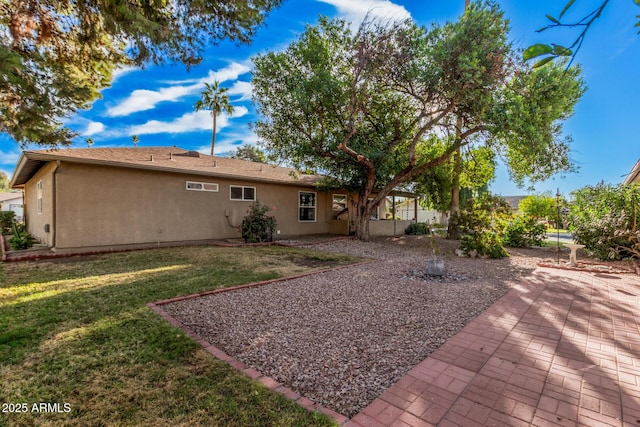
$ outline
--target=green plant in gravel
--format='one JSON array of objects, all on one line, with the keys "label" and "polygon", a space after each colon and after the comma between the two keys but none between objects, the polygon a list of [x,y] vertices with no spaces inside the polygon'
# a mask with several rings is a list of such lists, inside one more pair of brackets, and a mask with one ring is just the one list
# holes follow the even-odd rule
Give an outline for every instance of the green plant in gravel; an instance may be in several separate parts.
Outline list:
[{"label": "green plant in gravel", "polygon": [[425,223],[411,223],[405,230],[405,234],[412,235],[426,235],[430,234],[429,224]]},{"label": "green plant in gravel", "polygon": [[242,238],[248,243],[267,242],[271,242],[277,225],[275,217],[267,215],[267,213],[270,209],[268,205],[262,204],[259,201],[255,201],[244,218],[241,226]]},{"label": "green plant in gravel", "polygon": [[475,251],[480,256],[487,256],[493,258],[503,258],[509,255],[502,245],[502,236],[511,216],[508,205],[502,198],[485,194],[479,197],[468,200],[459,213],[452,216],[450,221],[461,230],[461,248],[467,256]]},{"label": "green plant in gravel", "polygon": [[518,215],[508,222],[504,232],[503,241],[504,246],[517,247],[540,246],[544,240],[546,228],[543,224],[539,224],[535,217],[527,215]]},{"label": "green plant in gravel", "polygon": [[601,183],[595,186],[587,186],[574,192],[569,217],[569,228],[576,242],[585,245],[585,250],[600,259],[620,259],[626,257],[640,258],[640,231],[638,224],[640,213],[640,185],[612,185]]},{"label": "green plant in gravel", "polygon": [[[273,247],[247,248],[227,248],[197,247],[150,250],[85,258],[60,259],[55,262],[10,263],[0,266],[0,402],[58,402],[71,404],[71,412],[56,414],[1,414],[0,425],[22,426],[45,425],[135,425],[328,426],[334,423],[323,415],[308,412],[282,396],[272,392],[209,355],[183,333],[170,325],[145,306],[147,302],[278,277],[310,270],[288,259],[312,259],[317,267],[322,255],[310,250]],[[353,258],[335,255],[322,268],[353,262]]]},{"label": "green plant in gravel", "polygon": [[20,250],[27,249],[33,246],[33,238],[27,230],[25,225],[14,221],[12,225],[13,235],[9,240],[9,244],[10,244],[13,250]]},{"label": "green plant in gravel", "polygon": [[15,212],[11,211],[0,211],[0,230],[3,235],[11,234],[13,224],[15,220]]}]

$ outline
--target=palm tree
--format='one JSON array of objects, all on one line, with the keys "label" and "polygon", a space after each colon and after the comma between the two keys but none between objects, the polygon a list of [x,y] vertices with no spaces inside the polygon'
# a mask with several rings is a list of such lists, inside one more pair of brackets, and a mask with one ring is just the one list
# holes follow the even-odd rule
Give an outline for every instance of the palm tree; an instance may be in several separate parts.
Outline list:
[{"label": "palm tree", "polygon": [[131,139],[133,143],[134,148],[136,148],[138,143],[140,141],[138,136],[137,135],[133,135],[132,134]]},{"label": "palm tree", "polygon": [[197,101],[195,104],[195,111],[206,110],[210,110],[213,118],[213,125],[211,145],[211,155],[214,156],[214,151],[217,115],[224,111],[231,116],[235,108],[229,103],[229,98],[226,94],[228,88],[219,88],[219,83],[216,79],[213,84],[205,83],[206,88],[202,93],[202,99]]},{"label": "palm tree", "polygon": [[94,143],[94,140],[91,138],[86,138],[86,143],[89,149],[90,148],[91,148]]}]

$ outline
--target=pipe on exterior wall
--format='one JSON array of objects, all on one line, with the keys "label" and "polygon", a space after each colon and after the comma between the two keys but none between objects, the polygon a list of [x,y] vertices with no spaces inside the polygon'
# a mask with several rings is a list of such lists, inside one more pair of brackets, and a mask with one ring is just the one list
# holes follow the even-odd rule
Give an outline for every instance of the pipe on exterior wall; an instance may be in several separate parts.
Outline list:
[{"label": "pipe on exterior wall", "polygon": [[53,231],[53,236],[51,239],[51,247],[55,248],[57,229],[56,224],[57,226],[56,218],[57,220],[57,201],[56,197],[57,193],[56,191],[57,187],[57,172],[61,164],[61,160],[56,160],[56,165],[52,173],[52,224],[51,228]]}]

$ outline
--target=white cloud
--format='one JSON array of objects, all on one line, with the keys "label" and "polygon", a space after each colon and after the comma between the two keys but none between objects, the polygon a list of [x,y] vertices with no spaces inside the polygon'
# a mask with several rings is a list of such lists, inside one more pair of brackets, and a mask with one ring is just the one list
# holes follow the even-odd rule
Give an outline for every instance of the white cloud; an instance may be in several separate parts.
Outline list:
[{"label": "white cloud", "polygon": [[331,5],[337,8],[339,14],[349,21],[356,27],[360,24],[367,14],[373,18],[398,20],[402,20],[411,18],[410,14],[403,6],[395,4],[388,0],[316,0]]},{"label": "white cloud", "polygon": [[216,80],[220,82],[230,81],[233,80],[237,80],[240,75],[244,75],[251,71],[250,63],[247,61],[241,63],[233,61],[226,67],[222,69],[215,71],[210,70],[206,81],[210,83]]},{"label": "white cloud", "polygon": [[162,88],[156,91],[140,89],[132,92],[131,95],[118,105],[107,110],[107,116],[124,116],[136,112],[144,111],[152,109],[160,102],[176,102],[182,97],[196,92],[201,86],[200,83],[188,86],[177,86]]},{"label": "white cloud", "polygon": [[20,151],[16,151],[8,152],[0,151],[0,164],[4,165],[8,165],[15,166],[17,163],[21,154]]},{"label": "white cloud", "polygon": [[112,80],[112,84],[119,78],[124,75],[136,70],[139,70],[139,68],[129,66],[125,66],[123,67],[117,68],[113,71]]},{"label": "white cloud", "polygon": [[105,128],[106,128],[104,124],[100,122],[90,121],[92,122],[89,122],[85,130],[82,134],[82,136],[89,136],[104,132]]},{"label": "white cloud", "polygon": [[151,110],[158,104],[162,102],[177,102],[183,97],[195,94],[201,91],[205,82],[212,82],[215,80],[222,82],[231,80],[235,80],[241,75],[248,73],[250,70],[248,63],[231,62],[225,67],[219,70],[215,71],[210,70],[206,78],[194,79],[172,82],[173,85],[155,90],[138,89],[132,92],[128,97],[118,104],[108,109],[106,114],[113,117],[126,115],[137,112]]},{"label": "white cloud", "polygon": [[[240,129],[242,130],[231,132],[225,132],[224,137],[218,138],[216,140],[216,153],[227,153],[235,150],[242,145],[249,145],[256,146],[258,142],[258,137],[252,130],[247,127]],[[202,152],[208,154],[210,151],[204,151]]]},{"label": "white cloud", "polygon": [[251,99],[252,95],[252,86],[250,82],[236,81],[232,87],[230,87],[227,93],[230,95],[240,95],[240,99],[235,99],[235,101],[241,101]]},{"label": "white cloud", "polygon": [[[212,119],[210,111],[202,111],[187,113],[171,121],[166,122],[155,120],[151,120],[141,125],[137,125],[130,127],[128,133],[137,135],[167,133],[183,133],[201,130],[208,130],[212,129]],[[217,131],[229,125],[229,115],[223,114],[217,117]],[[243,106],[237,106],[234,111],[233,117],[242,117],[248,113],[248,109]]]},{"label": "white cloud", "polygon": [[7,152],[3,151],[0,151],[0,165],[2,165],[0,171],[5,172],[9,179],[11,179],[16,166],[20,157],[20,151],[11,151]]}]

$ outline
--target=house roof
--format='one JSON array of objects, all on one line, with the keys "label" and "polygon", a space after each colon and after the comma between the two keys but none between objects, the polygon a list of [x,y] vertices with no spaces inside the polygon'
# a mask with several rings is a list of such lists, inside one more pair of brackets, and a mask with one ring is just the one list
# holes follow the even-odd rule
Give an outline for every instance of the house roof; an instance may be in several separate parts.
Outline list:
[{"label": "house roof", "polygon": [[308,175],[302,174],[293,169],[237,159],[212,156],[175,147],[139,147],[134,148],[69,148],[54,150],[44,150],[24,151],[19,159],[10,184],[11,188],[20,188],[33,177],[42,166],[50,161],[57,161],[160,171],[177,173],[278,183],[291,185],[312,186],[322,178],[318,175]]},{"label": "house roof", "polygon": [[16,199],[21,199],[22,197],[22,192],[0,192],[0,203]]},{"label": "house roof", "polygon": [[638,181],[638,177],[640,174],[640,160],[638,160],[627,175],[623,183],[625,185],[627,185],[636,182],[640,182]]},{"label": "house roof", "polygon": [[517,210],[519,209],[519,204],[521,200],[527,197],[528,196],[504,196],[503,198],[512,209]]}]

